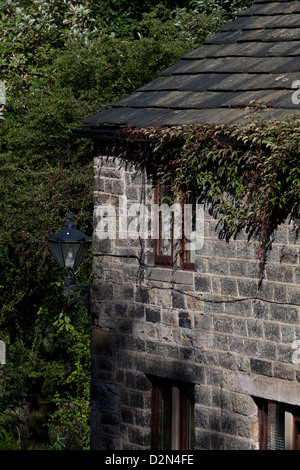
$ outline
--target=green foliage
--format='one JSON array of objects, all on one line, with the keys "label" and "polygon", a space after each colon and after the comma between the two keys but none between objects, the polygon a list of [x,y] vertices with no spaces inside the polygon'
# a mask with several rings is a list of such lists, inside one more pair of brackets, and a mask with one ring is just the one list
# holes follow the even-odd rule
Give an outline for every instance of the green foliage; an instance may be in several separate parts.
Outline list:
[{"label": "green foliage", "polygon": [[[140,156],[143,151],[145,160],[155,174],[168,186],[174,195],[180,196],[181,192],[197,191],[202,194],[203,200],[209,203],[224,229],[224,236],[230,236],[242,228],[246,228],[258,237],[258,256],[263,266],[267,247],[273,230],[283,221],[290,217],[297,222],[300,205],[300,186],[299,145],[300,137],[299,120],[274,121],[252,122],[247,126],[202,125],[166,127],[136,130],[128,129],[128,135],[134,149]],[[141,140],[147,141],[143,150],[140,144],[137,149],[134,144]]]},{"label": "green foliage", "polygon": [[54,441],[50,449],[57,450],[89,450],[90,443],[89,426],[89,416],[90,412],[89,403],[89,396],[87,395],[85,399],[74,399],[73,397],[71,403],[62,398],[57,392],[53,401],[56,406],[56,411],[50,416],[49,425]]},{"label": "green foliage", "polygon": [[68,0],[64,2],[59,2],[55,0],[40,0],[20,1],[16,0],[12,2],[7,0],[0,3],[0,11],[1,19],[0,66],[2,78],[7,78],[11,86],[16,86],[16,82],[26,85],[40,75],[40,67],[51,62],[58,49],[64,46],[68,40],[74,38],[80,41],[87,41],[98,33],[96,22],[89,7],[89,2],[83,0],[75,3]]},{"label": "green foliage", "polygon": [[1,386],[3,377],[3,370],[2,368],[0,379],[0,389],[1,393],[0,398],[0,450],[20,450],[21,445],[20,441],[21,429],[23,423],[22,418],[23,407],[21,402],[15,398],[13,389],[10,392],[3,390]]}]

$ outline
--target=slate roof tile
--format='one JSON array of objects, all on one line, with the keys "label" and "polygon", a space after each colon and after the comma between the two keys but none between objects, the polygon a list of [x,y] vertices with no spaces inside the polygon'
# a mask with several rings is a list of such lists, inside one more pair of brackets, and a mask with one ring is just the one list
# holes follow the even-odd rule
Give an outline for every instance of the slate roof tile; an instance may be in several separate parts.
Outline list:
[{"label": "slate roof tile", "polygon": [[[292,102],[292,95],[295,90],[292,86],[295,81],[300,79],[300,1],[280,0],[257,0],[251,7],[241,12],[235,20],[226,25],[215,35],[207,39],[202,46],[185,55],[181,60],[164,70],[157,78],[141,87],[133,94],[115,103],[108,109],[85,119],[81,124],[81,128],[98,130],[110,128],[118,129],[129,125],[141,127],[160,125],[180,125],[200,122],[207,123],[247,124],[254,116],[258,119],[284,119],[286,115],[300,117],[300,105]],[[254,101],[259,101],[266,106],[255,113],[249,104]]]}]

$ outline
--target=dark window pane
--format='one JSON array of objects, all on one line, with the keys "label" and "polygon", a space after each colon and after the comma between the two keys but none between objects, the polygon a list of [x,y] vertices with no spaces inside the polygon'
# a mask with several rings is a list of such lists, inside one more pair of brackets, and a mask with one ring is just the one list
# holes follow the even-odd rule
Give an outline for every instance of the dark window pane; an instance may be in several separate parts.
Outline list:
[{"label": "dark window pane", "polygon": [[152,449],[161,450],[186,450],[193,449],[194,443],[194,386],[187,384],[180,384],[167,380],[154,378],[152,393],[152,427],[151,431],[152,435]]},{"label": "dark window pane", "polygon": [[285,414],[284,409],[280,404],[269,403],[268,410],[268,450],[285,450]]}]

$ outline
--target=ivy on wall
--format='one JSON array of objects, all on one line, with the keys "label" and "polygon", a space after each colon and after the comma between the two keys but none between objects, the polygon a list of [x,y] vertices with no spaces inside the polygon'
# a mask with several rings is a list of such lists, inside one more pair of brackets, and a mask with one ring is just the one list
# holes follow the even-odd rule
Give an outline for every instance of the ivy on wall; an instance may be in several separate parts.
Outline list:
[{"label": "ivy on wall", "polygon": [[232,126],[199,124],[167,127],[167,126],[143,129],[128,129],[127,134],[132,152],[136,154],[136,159],[141,160],[141,156],[152,172],[160,177],[162,182],[170,187],[173,195],[196,191],[202,195],[202,202],[209,203],[211,212],[217,216],[223,229],[224,236],[232,236],[242,228],[246,228],[258,240],[258,257],[263,267],[271,234],[278,225],[289,217],[296,223],[299,211],[300,197],[300,167],[299,163],[300,135],[299,119],[291,118],[281,121],[250,122],[247,126],[238,125]]}]

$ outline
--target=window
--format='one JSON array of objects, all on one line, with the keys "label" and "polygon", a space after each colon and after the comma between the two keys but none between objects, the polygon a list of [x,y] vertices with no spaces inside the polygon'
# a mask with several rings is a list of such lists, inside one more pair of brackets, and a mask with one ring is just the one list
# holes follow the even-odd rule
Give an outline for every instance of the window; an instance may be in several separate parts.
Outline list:
[{"label": "window", "polygon": [[154,216],[158,228],[154,240],[154,261],[156,265],[168,267],[179,267],[182,269],[195,270],[195,251],[196,229],[196,197],[183,198],[180,203],[175,203],[170,205],[166,187],[164,185],[158,184],[155,189],[155,204],[157,211]]},{"label": "window", "polygon": [[161,185],[157,185],[155,189],[155,204],[160,206],[160,209],[158,213],[158,222],[156,219],[156,223],[158,223],[158,228],[157,239],[155,236],[154,243],[154,254],[155,264],[161,265],[172,266],[173,264],[174,250],[173,241],[174,243],[173,234],[174,222],[173,218],[173,214],[169,211],[162,209],[164,204],[167,210],[168,203],[167,192],[165,186]]},{"label": "window", "polygon": [[197,199],[195,193],[189,195],[185,198],[183,198],[182,203],[183,225],[183,235],[181,243],[180,263],[182,269],[191,270],[195,270],[195,257],[196,251],[195,247],[196,243],[196,209]]},{"label": "window", "polygon": [[194,445],[194,385],[156,378],[152,380],[152,414],[151,437],[151,446],[152,450],[192,450]]},{"label": "window", "polygon": [[286,404],[262,400],[258,401],[259,433],[259,446],[260,450],[300,450],[300,407],[292,406]]}]

